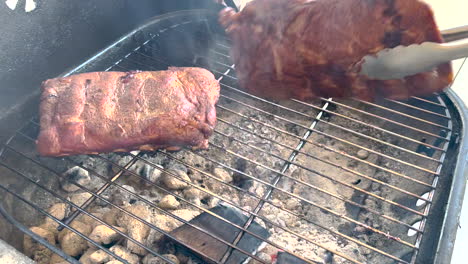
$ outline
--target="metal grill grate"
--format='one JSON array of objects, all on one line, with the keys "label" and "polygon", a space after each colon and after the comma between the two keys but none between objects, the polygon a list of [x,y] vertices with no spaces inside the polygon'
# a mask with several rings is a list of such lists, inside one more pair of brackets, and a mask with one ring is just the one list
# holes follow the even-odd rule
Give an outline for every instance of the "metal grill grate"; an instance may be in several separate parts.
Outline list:
[{"label": "metal grill grate", "polygon": [[[12,181],[0,181],[0,186],[6,197],[23,203],[19,207],[40,218],[51,218],[118,260],[127,263],[124,259],[69,225],[85,215],[110,228],[132,242],[169,263],[174,263],[152,246],[136,239],[106,222],[92,208],[98,205],[112,208],[183,244],[208,261],[215,263],[229,263],[229,258],[233,251],[238,251],[261,263],[269,263],[238,244],[245,233],[265,242],[269,248],[289,253],[308,263],[329,263],[323,255],[332,256],[334,263],[415,263],[422,239],[429,235],[424,232],[447,153],[452,131],[451,117],[443,99],[438,95],[428,98],[414,97],[406,102],[387,100],[375,103],[352,100],[319,99],[314,104],[293,100],[286,102],[273,102],[248,94],[237,88],[234,67],[229,58],[229,42],[213,28],[209,16],[202,13],[181,12],[151,22],[128,35],[69,74],[90,71],[162,70],[169,66],[199,66],[208,68],[216,75],[222,86],[218,107],[218,123],[214,134],[210,140],[210,149],[205,151],[184,150],[177,152],[158,151],[154,153],[107,154],[58,158],[40,158],[35,151],[35,140],[39,127],[37,117],[33,118],[6,143],[0,155],[0,175],[11,175]],[[128,210],[109,198],[116,192],[127,195],[159,214],[172,218],[201,232],[228,246],[220,259],[196,249],[154,223]],[[183,208],[206,213],[238,229],[233,240],[227,241],[186,220],[171,210],[164,209],[139,191],[130,190],[124,185],[129,182],[143,182],[147,188],[175,196]],[[74,166],[83,168],[100,181],[92,188],[77,184],[80,190],[92,194],[84,204],[75,204],[67,199],[67,194],[57,188],[57,183],[64,177],[63,172]],[[200,203],[185,197],[183,193],[169,189],[165,185],[148,180],[139,168],[146,167],[165,173],[200,191],[204,197]],[[219,201],[242,212],[249,218],[240,226],[210,211],[210,203],[205,201]],[[49,206],[58,202],[69,204],[74,209],[65,219],[58,219],[46,211]],[[184,166],[190,173],[190,181],[161,165],[162,161]],[[255,222],[259,222],[271,232],[268,240],[248,228]],[[222,181],[213,172],[213,168],[221,168],[233,175],[234,181]],[[14,185],[33,190],[31,195],[26,195]],[[64,253],[55,247],[55,252],[64,257]],[[15,215],[15,209],[8,213]],[[70,262],[77,260],[67,257]]]}]

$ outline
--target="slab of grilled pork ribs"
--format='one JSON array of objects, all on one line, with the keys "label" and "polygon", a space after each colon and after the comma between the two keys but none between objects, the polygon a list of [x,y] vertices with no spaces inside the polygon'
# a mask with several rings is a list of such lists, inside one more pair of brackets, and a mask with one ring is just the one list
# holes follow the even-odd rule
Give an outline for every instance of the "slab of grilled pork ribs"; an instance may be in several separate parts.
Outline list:
[{"label": "slab of grilled pork ribs", "polygon": [[199,68],[173,68],[165,71],[151,72],[102,72],[84,73],[62,78],[49,79],[43,83],[40,107],[40,131],[37,141],[38,152],[45,156],[62,156],[78,154],[92,154],[106,152],[125,152],[135,150],[153,150],[163,148],[174,150],[184,146],[195,148],[208,148],[208,137],[212,134],[216,120],[215,104],[218,100],[220,87],[218,82],[209,71]]},{"label": "slab of grilled pork ribs", "polygon": [[317,97],[353,97],[365,100],[375,100],[376,96],[396,99],[405,99],[411,96],[422,96],[441,91],[452,82],[452,70],[450,64],[443,64],[429,72],[422,73],[399,80],[377,81],[358,75],[358,63],[366,54],[374,54],[386,48],[425,42],[442,42],[442,37],[436,25],[431,8],[426,4],[418,0],[253,0],[239,14],[230,9],[226,9],[220,12],[220,21],[233,43],[232,55],[240,85],[251,93],[272,99],[281,99],[294,98],[307,101]]}]

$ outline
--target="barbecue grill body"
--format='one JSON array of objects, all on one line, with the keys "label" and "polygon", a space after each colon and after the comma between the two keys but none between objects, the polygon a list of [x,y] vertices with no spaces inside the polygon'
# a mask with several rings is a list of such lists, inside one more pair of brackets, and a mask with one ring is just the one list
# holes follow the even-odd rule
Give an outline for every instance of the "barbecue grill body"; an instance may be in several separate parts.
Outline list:
[{"label": "barbecue grill body", "polygon": [[[453,97],[443,94],[425,98],[413,99],[402,104],[397,102],[380,102],[376,105],[353,101],[336,102],[331,99],[323,99],[320,103],[306,104],[299,102],[275,103],[252,97],[236,89],[235,75],[228,57],[229,40],[225,40],[214,12],[195,10],[168,14],[151,20],[128,34],[63,75],[67,75],[82,72],[109,70],[154,70],[163,69],[169,65],[176,66],[196,65],[212,69],[221,80],[224,98],[220,105],[225,115],[220,114],[221,119],[229,121],[228,112],[246,108],[258,113],[278,119],[283,118],[292,125],[288,133],[296,141],[270,143],[286,145],[289,154],[281,157],[284,164],[271,172],[272,177],[264,196],[270,201],[269,187],[276,193],[286,177],[294,182],[294,172],[289,173],[293,167],[315,177],[328,177],[342,188],[358,188],[362,181],[372,181],[373,175],[362,174],[352,183],[342,182],[342,178],[320,172],[302,162],[308,151],[331,151],[337,156],[350,158],[355,162],[359,163],[354,154],[344,154],[321,141],[313,141],[315,136],[329,133],[338,143],[357,144],[350,140],[340,138],[328,130],[346,130],[352,135],[375,143],[388,151],[385,146],[391,147],[394,151],[382,153],[377,150],[369,149],[371,155],[381,155],[381,163],[388,156],[398,160],[402,167],[409,166],[411,170],[419,171],[431,179],[417,178],[406,179],[405,170],[399,171],[370,159],[371,166],[395,175],[395,179],[424,182],[419,187],[409,191],[422,195],[424,190],[435,190],[427,196],[433,202],[430,207],[416,208],[414,204],[418,197],[408,196],[406,200],[390,201],[399,204],[391,207],[397,213],[387,216],[395,221],[423,220],[424,232],[412,238],[402,238],[406,243],[413,244],[414,248],[408,247],[408,254],[393,256],[409,263],[429,263],[433,261],[442,227],[443,218],[451,184],[461,175],[454,175],[460,153],[464,153],[463,118],[458,111],[465,111]],[[36,156],[33,139],[38,127],[34,112],[37,106],[37,96],[32,96],[33,107],[27,105],[13,114],[21,116],[20,122],[23,126],[16,132],[10,135],[0,155],[1,191],[5,198],[0,205],[5,209],[2,213],[14,218],[16,225],[37,226],[45,216],[38,208],[46,209],[58,198],[51,199],[51,190],[60,197],[65,197],[60,191],[58,176],[72,164],[61,159],[43,159]],[[398,134],[398,128],[408,133],[403,135],[408,145],[383,141],[376,136],[353,130],[357,126],[372,126],[372,131],[390,135]],[[22,233],[7,221],[0,219],[0,236],[20,249],[22,242]],[[350,202],[362,206],[363,192],[354,189],[347,204],[351,225],[361,221],[358,217],[364,207],[350,206]],[[411,160],[400,160],[397,153],[406,153],[418,157],[419,164],[412,164]],[[217,43],[225,47],[223,54],[211,53]],[[320,186],[299,181],[295,182],[315,191]],[[246,164],[233,168],[235,172],[255,162],[247,158]],[[371,117],[380,121],[375,123],[358,122],[365,116],[364,120]],[[284,114],[283,110],[296,111],[297,119]],[[335,212],[331,209],[322,207],[324,217]],[[403,216],[412,214],[411,209],[418,211],[421,215],[411,218]],[[242,117],[252,124],[256,123],[253,115]],[[301,202],[309,206],[313,204],[307,197]],[[345,236],[344,232],[331,230],[334,235]],[[236,133],[240,133],[247,128],[234,127]],[[350,119],[354,121],[350,127],[343,127]],[[363,189],[365,196],[376,195]],[[387,239],[398,241],[399,238],[388,236]],[[237,104],[237,108],[229,109],[230,104]],[[12,194],[24,197],[24,202]],[[259,204],[260,212],[264,206],[260,200]],[[329,122],[334,119],[340,119],[338,123]],[[387,256],[388,263],[392,263],[392,258]],[[426,168],[424,164],[431,164],[432,168]],[[36,208],[29,206],[25,201],[33,204]],[[451,247],[440,247],[447,251]],[[236,153],[230,155],[235,160]],[[456,197],[462,193],[452,193]],[[397,228],[406,228],[398,224]],[[214,144],[221,144],[214,139]],[[398,211],[402,215],[399,220]],[[376,247],[382,251],[387,249]],[[452,225],[456,223],[445,222]]]},{"label": "barbecue grill body", "polygon": [[160,0],[156,1],[148,0],[139,0],[137,5],[131,0],[72,1],[52,0],[37,1],[37,6],[35,10],[26,14],[24,10],[24,1],[19,1],[15,10],[9,9],[3,1],[0,5],[0,48],[0,79],[2,83],[0,90],[0,119],[2,123],[9,123],[9,126],[0,126],[0,142],[4,142],[7,138],[21,122],[23,115],[30,115],[38,109],[33,107],[29,113],[17,109],[24,105],[37,105],[37,95],[39,84],[44,80],[60,75],[73,66],[83,62],[83,58],[88,58],[120,37],[152,17],[161,14],[173,11],[197,8],[204,8],[212,10],[219,10],[221,6],[214,4],[212,0]]}]

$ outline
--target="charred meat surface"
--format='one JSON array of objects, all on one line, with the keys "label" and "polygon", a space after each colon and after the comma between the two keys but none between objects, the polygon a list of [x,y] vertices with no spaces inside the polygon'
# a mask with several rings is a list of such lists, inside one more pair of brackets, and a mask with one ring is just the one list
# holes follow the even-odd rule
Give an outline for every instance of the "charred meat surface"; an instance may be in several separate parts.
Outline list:
[{"label": "charred meat surface", "polygon": [[251,93],[272,99],[282,99],[295,98],[301,100],[309,100],[315,97],[354,97],[365,100],[374,100],[377,96],[395,99],[405,99],[411,96],[421,96],[441,91],[449,85],[452,80],[452,70],[450,64],[443,64],[430,71],[407,77],[400,80],[374,81],[358,74],[358,63],[366,54],[374,54],[385,48],[425,42],[442,42],[442,38],[435,22],[432,10],[428,5],[418,0],[267,0],[255,0],[247,5],[239,14],[228,8],[220,12],[220,20],[233,42],[232,53],[240,85]]},{"label": "charred meat surface", "polygon": [[189,146],[193,148],[208,148],[208,137],[212,134],[216,121],[215,105],[218,100],[220,87],[218,82],[209,71],[199,68],[173,68],[166,71],[150,72],[102,72],[84,73],[62,78],[49,79],[43,83],[40,110],[40,131],[37,141],[38,152],[45,156],[57,156],[138,150],[153,150],[161,148],[177,149],[183,146]]}]

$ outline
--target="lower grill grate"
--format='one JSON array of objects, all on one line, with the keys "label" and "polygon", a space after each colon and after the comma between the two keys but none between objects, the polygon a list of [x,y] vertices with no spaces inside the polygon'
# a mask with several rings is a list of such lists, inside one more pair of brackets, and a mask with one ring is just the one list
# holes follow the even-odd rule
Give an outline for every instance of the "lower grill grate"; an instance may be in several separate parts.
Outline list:
[{"label": "lower grill grate", "polygon": [[[169,263],[176,263],[165,254],[180,254],[176,246],[168,249],[168,244],[180,245],[206,262],[229,264],[234,253],[240,254],[260,263],[272,263],[264,255],[273,256],[279,251],[290,254],[307,263],[415,263],[422,240],[431,235],[424,232],[439,185],[446,155],[453,155],[448,148],[453,131],[451,117],[442,97],[438,95],[428,98],[413,98],[405,102],[386,100],[376,103],[353,100],[318,99],[314,104],[299,101],[273,102],[249,94],[237,88],[234,68],[229,57],[229,41],[217,32],[209,15],[195,12],[179,12],[153,21],[132,33],[70,73],[97,71],[163,70],[170,66],[201,66],[209,69],[218,77],[222,87],[218,107],[218,124],[210,142],[210,149],[202,151],[183,150],[178,152],[157,151],[153,153],[106,154],[57,158],[40,158],[35,151],[35,140],[40,126],[35,116],[6,143],[0,155],[0,187],[5,197],[3,213],[15,216],[18,225],[39,226],[45,221],[57,222],[58,229],[77,234],[93,248],[99,249],[125,264],[133,261],[110,249],[112,245],[96,242],[91,234],[80,229],[73,223],[82,222],[106,226],[122,238],[114,243],[125,245],[140,259],[147,254],[161,258]],[[191,227],[228,249],[215,254],[182,240],[173,230],[182,226]],[[196,216],[204,213],[237,231],[228,240],[191,221]],[[90,181],[74,183],[71,193],[62,189],[71,175],[64,173],[71,168],[87,171]],[[210,211],[219,204],[247,216],[240,224]],[[240,241],[248,235],[264,243],[264,248],[246,249]],[[65,204],[70,210],[66,217],[58,217],[48,208],[57,203]],[[113,212],[124,221],[123,230],[102,212]],[[62,241],[55,242],[48,245],[65,258]],[[141,237],[125,224],[131,223],[145,230],[145,236]],[[267,237],[251,230],[254,225],[262,226],[271,235]],[[72,263],[83,254],[84,249],[68,260]],[[170,194],[172,205],[161,203]]]}]

